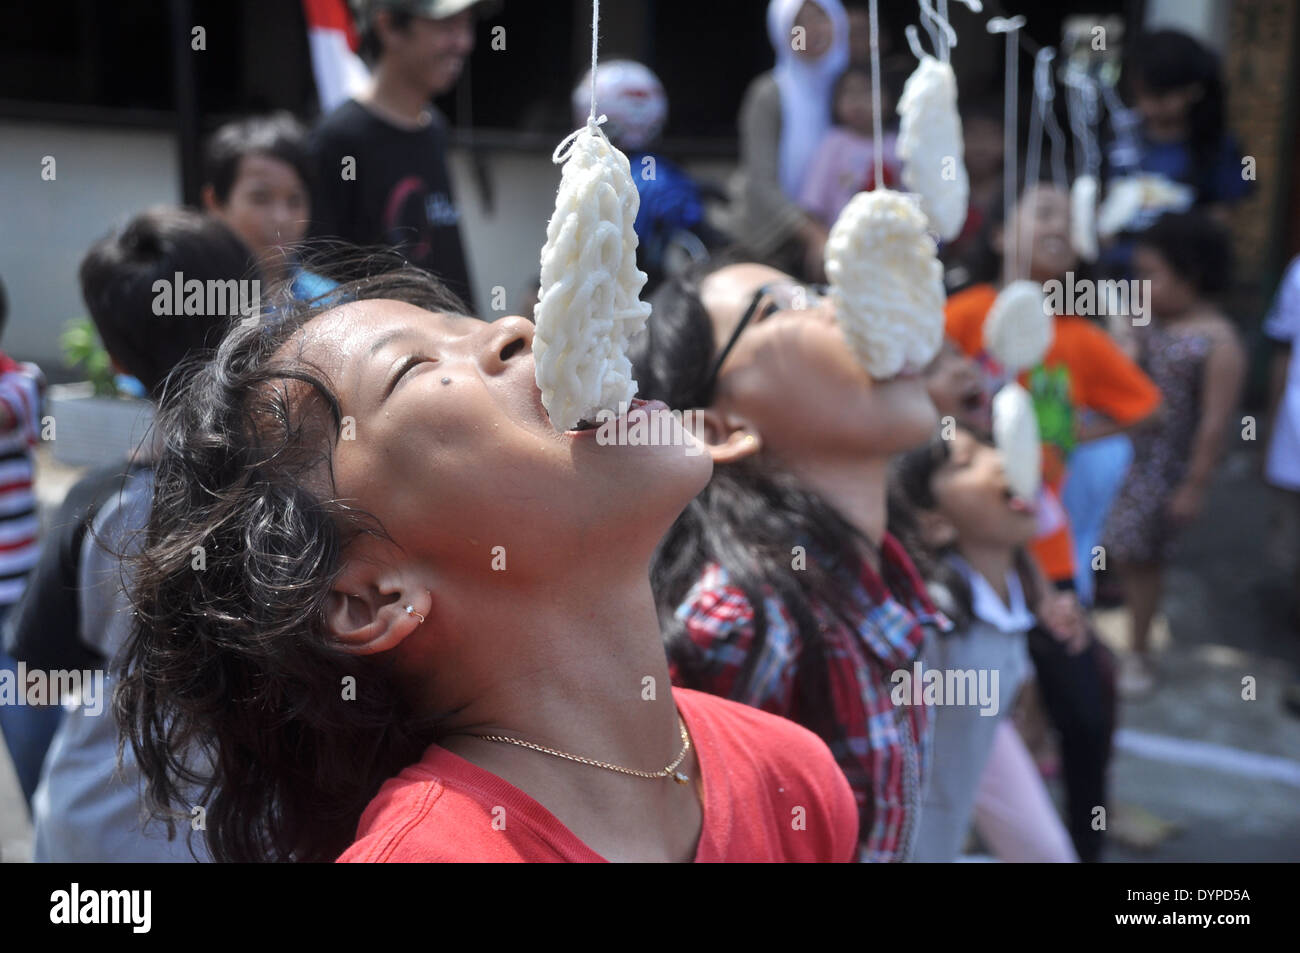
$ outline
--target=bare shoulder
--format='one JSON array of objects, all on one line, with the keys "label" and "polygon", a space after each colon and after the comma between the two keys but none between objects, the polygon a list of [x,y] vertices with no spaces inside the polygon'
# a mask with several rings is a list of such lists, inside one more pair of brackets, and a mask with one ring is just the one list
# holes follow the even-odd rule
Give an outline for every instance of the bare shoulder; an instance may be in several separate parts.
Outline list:
[{"label": "bare shoulder", "polygon": [[1197,329],[1207,336],[1215,349],[1225,348],[1229,353],[1244,355],[1245,351],[1241,335],[1236,325],[1226,314],[1216,308],[1207,310],[1198,320]]}]

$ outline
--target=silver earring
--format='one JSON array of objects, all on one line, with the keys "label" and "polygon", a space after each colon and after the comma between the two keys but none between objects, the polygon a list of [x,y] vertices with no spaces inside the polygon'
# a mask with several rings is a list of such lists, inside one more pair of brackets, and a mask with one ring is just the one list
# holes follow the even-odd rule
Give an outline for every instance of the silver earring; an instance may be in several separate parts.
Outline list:
[{"label": "silver earring", "polygon": [[415,616],[419,618],[421,624],[425,623],[425,616],[415,611],[412,605],[408,605],[404,607],[407,614]]}]

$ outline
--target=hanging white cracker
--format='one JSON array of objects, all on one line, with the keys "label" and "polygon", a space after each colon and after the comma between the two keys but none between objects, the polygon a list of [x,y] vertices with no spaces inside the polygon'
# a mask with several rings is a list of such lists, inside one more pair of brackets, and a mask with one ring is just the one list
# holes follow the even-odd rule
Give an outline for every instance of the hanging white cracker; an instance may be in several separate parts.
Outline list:
[{"label": "hanging white cracker", "polygon": [[884,189],[855,194],[831,228],[825,251],[825,265],[836,315],[860,362],[874,379],[889,379],[905,369],[920,370],[935,357],[943,341],[945,295],[935,242],[927,229],[927,219],[912,196]]},{"label": "hanging white cracker", "polygon": [[1098,184],[1095,177],[1085,173],[1075,179],[1070,189],[1071,221],[1070,235],[1072,246],[1084,261],[1091,262],[1096,260],[1099,252],[1097,234],[1097,204]]},{"label": "hanging white cracker", "polygon": [[[939,57],[928,55],[920,47],[915,26],[907,27],[907,38],[920,63],[907,80],[897,106],[900,122],[897,148],[902,164],[901,179],[906,189],[917,194],[934,230],[945,240],[952,240],[960,233],[968,215],[969,181],[964,161],[964,142],[957,104],[957,82],[949,61],[949,50],[956,42],[956,34],[941,12],[937,13],[926,0],[921,0],[922,23],[927,27]],[[975,13],[981,9],[977,0],[963,0]]]},{"label": "hanging white cracker", "polygon": [[1045,299],[1040,284],[1027,280],[1018,280],[1009,283],[1001,290],[987,316],[983,328],[983,347],[1013,376],[1040,363],[1050,347],[1054,337],[1054,321],[1045,305]]},{"label": "hanging white cracker", "polygon": [[1075,63],[1069,63],[1065,72],[1067,112],[1075,141],[1076,167],[1082,168],[1071,186],[1071,245],[1084,261],[1094,262],[1099,254],[1097,207],[1099,192],[1098,172],[1100,164],[1100,150],[1096,140],[1095,127],[1098,115],[1098,98],[1093,79]]},{"label": "hanging white cracker", "polygon": [[918,195],[934,230],[945,240],[951,240],[959,234],[966,220],[969,194],[969,180],[964,161],[964,143],[957,105],[957,86],[952,67],[927,54],[907,80],[897,106],[900,121],[897,148],[902,164],[901,177],[904,187]]},{"label": "hanging white cracker", "polygon": [[1015,381],[1004,384],[995,395],[992,402],[993,440],[1001,456],[1005,473],[1012,492],[1021,499],[1032,502],[1037,496],[1040,488],[1042,464],[1040,437],[1032,400],[1028,392]]},{"label": "hanging white cracker", "polygon": [[[633,226],[639,207],[639,197],[626,156],[610,143],[596,120],[593,92],[592,113],[586,126],[565,139],[555,151],[552,161],[564,161],[555,210],[548,224],[546,242],[541,251],[541,288],[534,314],[536,327],[533,345],[537,383],[546,409],[555,428],[568,431],[581,422],[593,422],[600,410],[616,411],[635,396],[637,387],[626,352],[630,339],[644,328],[651,306],[638,298],[648,277],[636,266],[637,237]],[[593,22],[593,91],[596,64],[596,26]],[[598,20],[598,2],[593,6]]]}]

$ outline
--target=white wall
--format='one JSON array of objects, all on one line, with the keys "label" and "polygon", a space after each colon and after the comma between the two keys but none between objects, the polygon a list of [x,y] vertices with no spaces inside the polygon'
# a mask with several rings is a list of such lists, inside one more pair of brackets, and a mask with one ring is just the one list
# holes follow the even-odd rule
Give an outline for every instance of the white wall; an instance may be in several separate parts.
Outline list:
[{"label": "white wall", "polygon": [[1195,36],[1211,48],[1222,54],[1227,38],[1228,0],[1147,0],[1144,29],[1177,29]]},{"label": "white wall", "polygon": [[[151,204],[179,201],[179,177],[174,136],[165,132],[0,122],[0,272],[11,298],[9,323],[0,347],[18,359],[34,360],[52,370],[61,364],[58,336],[67,320],[85,315],[76,277],[79,263],[90,244],[117,223]],[[480,198],[468,154],[453,150],[450,162],[475,295],[483,318],[518,312],[524,292],[540,271],[539,255],[559,181],[560,167],[552,164],[549,149],[539,153],[504,151],[487,153],[485,159],[494,192],[494,208],[490,215]],[[692,171],[722,183],[729,169],[725,163],[708,161],[688,166]],[[56,157],[56,180],[47,182],[40,179],[41,159],[48,154]],[[493,287],[505,289],[505,310],[491,309]]]},{"label": "white wall", "polygon": [[[494,194],[494,209],[490,215],[482,204],[469,156],[463,152],[453,152],[450,158],[453,184],[462,214],[462,234],[469,260],[473,288],[482,317],[489,319],[518,312],[525,288],[536,281],[540,270],[540,255],[560,178],[560,166],[552,164],[549,150],[542,154],[506,152],[488,153],[486,163]],[[685,164],[688,172],[724,185],[731,165],[711,159]],[[499,286],[505,290],[505,310],[492,310],[492,288]]]},{"label": "white wall", "polygon": [[[165,132],[0,121],[0,270],[9,298],[9,319],[0,347],[12,356],[55,367],[61,363],[57,337],[66,321],[86,315],[76,278],[80,260],[91,243],[129,215],[152,204],[178,201],[179,184],[174,137]],[[55,157],[55,180],[46,181],[40,176],[45,155]]]}]

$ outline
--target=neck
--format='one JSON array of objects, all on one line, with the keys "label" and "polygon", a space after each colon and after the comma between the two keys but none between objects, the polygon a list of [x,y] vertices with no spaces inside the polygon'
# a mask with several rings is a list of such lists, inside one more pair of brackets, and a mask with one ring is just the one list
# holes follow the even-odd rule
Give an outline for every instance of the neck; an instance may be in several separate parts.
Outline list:
[{"label": "neck", "polygon": [[396,120],[414,127],[422,124],[430,97],[427,90],[413,86],[397,73],[384,61],[376,66],[371,87],[359,100],[365,104],[375,107],[391,120]]},{"label": "neck", "polygon": [[957,550],[963,559],[982,577],[989,583],[1005,604],[1009,601],[1009,589],[1006,581],[1008,573],[1014,568],[1014,551],[1004,546],[974,544],[962,541],[958,543]]},{"label": "neck", "polygon": [[[455,659],[455,674],[436,695],[452,713],[444,722],[443,746],[529,790],[562,763],[553,757],[513,745],[487,742],[473,735],[506,735],[572,754],[649,772],[663,768],[682,749],[676,711],[647,565],[613,582],[605,572],[573,570],[558,593],[554,584],[512,591],[509,599],[501,598],[501,577],[456,582],[460,612],[443,612],[436,631],[459,633],[442,657]],[[566,783],[587,784],[597,790],[629,781],[625,776],[571,764],[563,773]]]},{"label": "neck", "polygon": [[883,540],[887,523],[886,491],[887,475],[887,459],[876,457],[865,457],[849,462],[839,460],[822,463],[815,462],[802,464],[795,468],[796,473],[811,488],[837,509],[844,518],[871,541],[873,551],[866,554],[873,565],[879,563],[877,549]]}]

